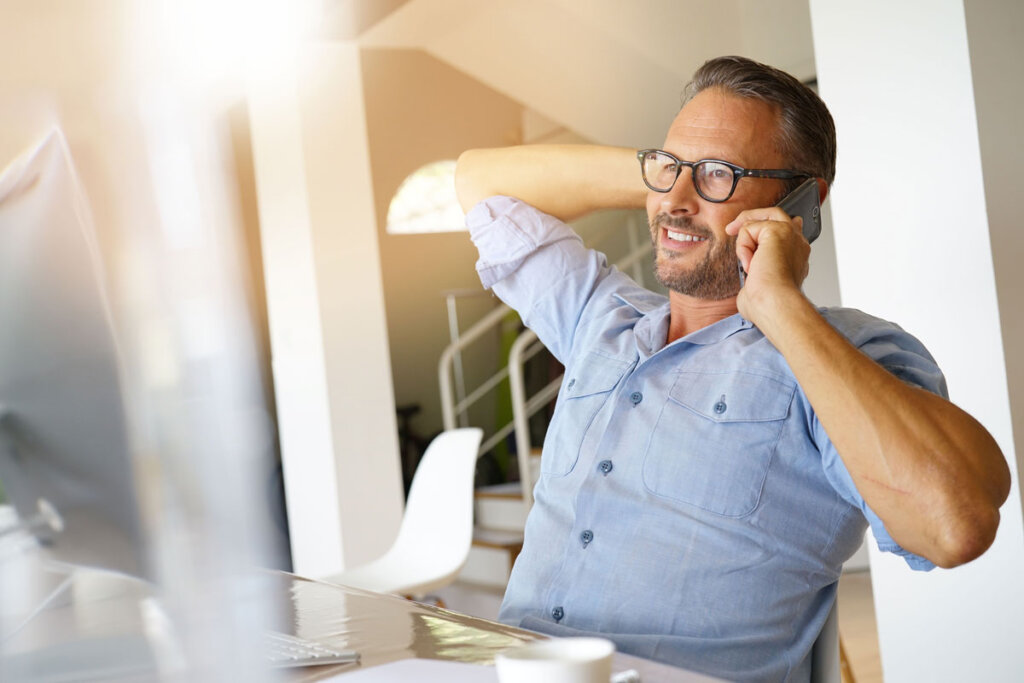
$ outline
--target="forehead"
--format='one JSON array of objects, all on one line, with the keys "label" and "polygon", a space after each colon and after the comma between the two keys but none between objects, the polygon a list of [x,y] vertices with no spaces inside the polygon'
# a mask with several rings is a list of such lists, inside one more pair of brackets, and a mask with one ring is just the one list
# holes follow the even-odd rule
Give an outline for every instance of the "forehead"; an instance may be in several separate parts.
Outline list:
[{"label": "forehead", "polygon": [[718,89],[709,89],[698,94],[680,111],[670,126],[665,142],[664,149],[685,160],[694,161],[705,158],[717,158],[749,168],[782,168],[782,158],[775,146],[774,137],[777,129],[778,113],[773,106],[763,101],[735,96]]}]

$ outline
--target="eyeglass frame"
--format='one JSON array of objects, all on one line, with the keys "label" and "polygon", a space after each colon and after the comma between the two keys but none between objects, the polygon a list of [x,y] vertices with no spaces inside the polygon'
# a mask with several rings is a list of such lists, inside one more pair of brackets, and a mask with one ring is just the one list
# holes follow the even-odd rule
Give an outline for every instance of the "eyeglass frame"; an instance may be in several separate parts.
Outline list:
[{"label": "eyeglass frame", "polygon": [[[691,171],[691,180],[698,195],[710,203],[722,203],[728,201],[734,193],[740,179],[747,177],[767,178],[789,180],[799,178],[807,178],[816,177],[811,173],[782,169],[747,169],[727,161],[716,159],[703,159],[691,162],[682,160],[670,153],[664,150],[654,148],[637,151],[637,158],[641,166],[641,175],[644,183],[652,192],[667,193],[672,191],[684,167],[689,167]],[[733,172],[733,179],[731,189],[724,199],[712,199],[705,195],[698,185],[694,170],[697,165],[707,162],[713,162],[729,167]],[[659,153],[673,159],[677,167],[676,176],[669,187],[663,190],[655,188],[648,182],[644,168],[644,162],[645,156],[650,153]]]}]

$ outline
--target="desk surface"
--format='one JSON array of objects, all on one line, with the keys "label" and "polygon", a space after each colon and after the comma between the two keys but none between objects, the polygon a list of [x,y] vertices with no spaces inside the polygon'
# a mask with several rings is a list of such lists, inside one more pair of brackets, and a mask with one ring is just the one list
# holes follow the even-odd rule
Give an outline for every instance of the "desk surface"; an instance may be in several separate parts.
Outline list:
[{"label": "desk surface", "polygon": [[[361,667],[368,667],[408,658],[437,659],[491,665],[497,653],[505,649],[547,637],[542,635],[490,621],[402,599],[304,579],[281,573],[282,589],[291,595],[294,608],[294,634],[323,642],[342,649],[353,649],[361,653]],[[701,682],[718,680],[647,660],[616,652],[613,670],[635,669],[640,672],[643,683]],[[353,669],[342,667],[323,667],[294,675],[296,681],[315,681]]]},{"label": "desk surface", "polygon": [[[282,572],[262,574],[259,583],[279,607],[274,626],[277,630],[360,653],[360,664],[299,668],[283,674],[284,680],[304,683],[409,658],[431,659],[490,665],[498,652],[545,636],[486,620],[390,596],[309,580]],[[152,625],[143,624],[146,610],[138,607],[152,598],[147,585],[128,578],[93,572],[75,586],[69,584],[64,597],[55,600],[5,645],[5,656],[22,656],[45,651],[46,647],[75,648],[91,647],[97,656],[130,660],[122,644],[128,637],[144,645]],[[637,669],[644,683],[677,682],[704,683],[713,679],[654,662],[616,653],[613,670]]]}]

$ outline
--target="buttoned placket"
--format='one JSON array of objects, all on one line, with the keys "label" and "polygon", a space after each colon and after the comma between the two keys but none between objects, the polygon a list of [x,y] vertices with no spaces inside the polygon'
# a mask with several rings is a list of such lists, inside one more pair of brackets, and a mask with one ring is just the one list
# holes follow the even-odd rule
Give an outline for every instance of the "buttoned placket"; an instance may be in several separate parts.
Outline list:
[{"label": "buttoned placket", "polygon": [[[604,482],[616,469],[612,458],[603,458],[599,455],[603,447],[609,447],[603,435],[588,454],[580,453],[581,458],[592,458],[588,476],[579,482],[585,493],[574,508],[577,521],[571,543],[575,542],[575,553],[593,552],[593,545],[598,539],[600,529],[596,529],[591,523],[584,526],[581,522],[591,515],[596,503],[594,496],[601,496],[601,486],[607,486]],[[629,420],[631,411],[643,407],[645,398],[640,382],[635,381],[635,373],[645,360],[638,355],[624,373],[620,384],[609,398],[606,407],[611,412],[604,421],[604,428],[616,420]],[[559,591],[560,595],[552,595],[548,616],[558,624],[566,618],[565,599],[567,595]],[[579,385],[579,374],[566,378],[564,385],[566,395],[572,395]],[[571,572],[580,571],[584,565],[586,556],[581,554],[565,568]],[[589,477],[598,477],[594,481]],[[571,583],[571,579],[564,577]]]}]

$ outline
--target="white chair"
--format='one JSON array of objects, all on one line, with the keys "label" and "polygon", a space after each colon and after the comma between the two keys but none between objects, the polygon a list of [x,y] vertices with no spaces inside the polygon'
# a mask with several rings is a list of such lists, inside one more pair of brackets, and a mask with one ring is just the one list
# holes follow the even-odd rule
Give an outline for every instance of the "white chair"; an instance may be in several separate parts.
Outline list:
[{"label": "white chair", "polygon": [[483,431],[477,428],[465,428],[443,432],[430,443],[414,474],[397,540],[383,556],[367,564],[324,578],[325,581],[383,593],[391,593],[419,598],[452,582],[466,562],[472,540],[474,479],[475,467]]},{"label": "white chair", "polygon": [[811,683],[854,683],[853,674],[845,654],[839,632],[838,608],[836,599],[833,603],[828,617],[821,631],[812,648]]}]

